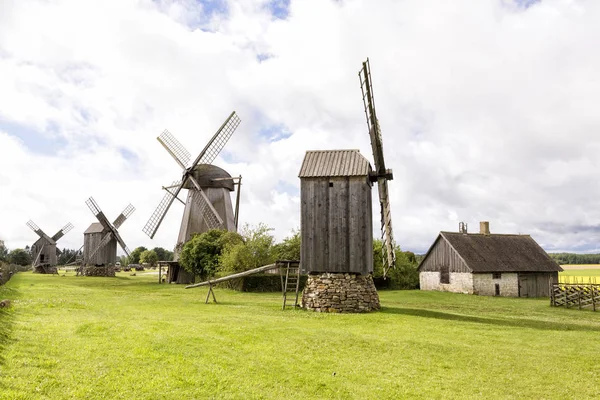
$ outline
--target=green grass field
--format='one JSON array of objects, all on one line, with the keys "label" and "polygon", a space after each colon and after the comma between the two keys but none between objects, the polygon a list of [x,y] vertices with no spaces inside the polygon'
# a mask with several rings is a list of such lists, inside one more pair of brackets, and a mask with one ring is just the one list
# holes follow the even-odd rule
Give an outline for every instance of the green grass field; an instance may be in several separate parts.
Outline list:
[{"label": "green grass field", "polygon": [[14,299],[11,309],[0,309],[0,399],[97,399],[320,398],[396,399],[401,398],[536,398],[599,398],[600,313],[549,307],[549,300],[498,298],[434,292],[404,291],[380,292],[383,311],[369,314],[321,314],[296,310],[280,311],[280,294],[248,294],[216,289],[218,304],[204,304],[206,289],[185,290],[180,286],[155,284],[155,276],[122,274],[115,278],[46,276],[20,272],[0,292],[0,298]]}]

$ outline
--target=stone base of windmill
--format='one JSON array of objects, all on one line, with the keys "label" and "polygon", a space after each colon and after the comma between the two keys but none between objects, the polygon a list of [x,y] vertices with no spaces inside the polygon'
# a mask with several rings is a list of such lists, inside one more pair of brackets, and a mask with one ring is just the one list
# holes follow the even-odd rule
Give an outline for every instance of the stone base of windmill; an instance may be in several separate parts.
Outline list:
[{"label": "stone base of windmill", "polygon": [[37,266],[36,268],[35,266],[33,272],[35,273],[46,274],[57,274],[58,272],[57,267],[55,266]]},{"label": "stone base of windmill", "polygon": [[321,273],[323,274],[309,274],[307,282],[302,294],[302,308],[319,312],[350,313],[358,313],[375,311],[380,309],[379,297],[371,275],[364,276],[360,274],[346,273]]},{"label": "stone base of windmill", "polygon": [[112,266],[83,266],[82,269],[82,275],[87,276],[92,276],[111,277],[115,277],[115,268]]}]

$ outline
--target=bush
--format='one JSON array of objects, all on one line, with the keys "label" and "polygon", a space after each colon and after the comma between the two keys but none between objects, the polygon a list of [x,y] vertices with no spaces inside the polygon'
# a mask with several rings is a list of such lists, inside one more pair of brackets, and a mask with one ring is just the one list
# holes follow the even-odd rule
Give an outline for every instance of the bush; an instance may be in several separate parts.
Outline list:
[{"label": "bush", "polygon": [[179,263],[186,271],[199,276],[203,279],[214,275],[219,269],[219,259],[226,247],[242,243],[242,238],[238,233],[215,229],[199,234],[194,235],[191,240],[184,245],[179,258]]},{"label": "bush", "polygon": [[383,259],[382,248],[383,244],[381,240],[374,240],[373,245],[374,269],[373,276],[375,284],[378,289],[419,289],[419,275],[417,270],[418,264],[416,257],[413,252],[405,252],[401,251],[400,247],[396,246],[395,250],[396,258],[396,268],[388,271],[387,279],[383,280]]},{"label": "bush", "polygon": [[223,276],[256,268],[273,263],[275,259],[272,251],[274,240],[273,236],[269,234],[272,229],[263,224],[259,224],[255,229],[246,224],[242,230],[243,242],[227,245],[224,249],[222,254],[219,258],[220,267],[218,272]]},{"label": "bush", "polygon": [[31,264],[32,260],[30,254],[26,251],[22,249],[13,249],[8,255],[8,259],[9,263],[23,266]]}]

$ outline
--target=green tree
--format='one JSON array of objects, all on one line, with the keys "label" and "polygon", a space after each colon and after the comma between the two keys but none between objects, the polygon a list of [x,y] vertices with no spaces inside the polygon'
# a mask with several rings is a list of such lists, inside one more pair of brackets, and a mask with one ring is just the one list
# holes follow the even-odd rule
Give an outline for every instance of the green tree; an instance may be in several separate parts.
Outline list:
[{"label": "green tree", "polygon": [[[415,254],[411,252],[405,252],[401,251],[400,246],[395,246],[396,263],[396,267],[389,270],[387,275],[391,282],[389,287],[395,289],[416,289],[419,285],[419,275],[417,270],[418,264]],[[383,244],[381,240],[377,239],[373,241],[373,252],[374,266],[373,277],[379,277],[383,276],[383,255],[382,250]]]},{"label": "green tree", "polygon": [[133,250],[130,254],[129,259],[129,263],[132,264],[139,264],[140,260],[140,257],[141,253],[147,250],[147,248],[140,246]]},{"label": "green tree", "polygon": [[23,249],[13,249],[8,255],[8,261],[12,264],[20,265],[24,266],[29,264],[33,261],[31,261],[31,257],[29,253]]},{"label": "green tree", "polygon": [[280,243],[274,245],[272,250],[273,256],[276,260],[300,260],[301,239],[300,230],[294,230],[291,236],[287,237]]},{"label": "green tree", "polygon": [[152,267],[155,267],[157,263],[159,260],[157,253],[153,250],[146,250],[141,253],[141,254],[139,258],[140,263],[144,264],[145,263],[149,264],[151,268]]},{"label": "green tree", "polygon": [[127,267],[129,264],[129,257],[124,255],[121,255],[119,261],[122,267]]},{"label": "green tree", "polygon": [[214,229],[203,233],[194,235],[191,240],[184,245],[178,261],[181,266],[187,271],[199,276],[204,279],[213,275],[219,268],[219,258],[226,247],[235,245],[243,241],[241,236],[235,232]]},{"label": "green tree", "polygon": [[275,259],[273,248],[274,238],[269,232],[273,230],[262,223],[253,228],[246,224],[242,230],[243,242],[226,246],[219,260],[220,264],[220,272],[224,275],[248,270],[272,263]]},{"label": "green tree", "polygon": [[7,261],[9,252],[7,248],[4,243],[4,241],[0,240],[0,261]]},{"label": "green tree", "polygon": [[159,262],[160,261],[172,261],[173,259],[173,252],[165,249],[161,247],[156,247],[152,250],[157,254]]}]

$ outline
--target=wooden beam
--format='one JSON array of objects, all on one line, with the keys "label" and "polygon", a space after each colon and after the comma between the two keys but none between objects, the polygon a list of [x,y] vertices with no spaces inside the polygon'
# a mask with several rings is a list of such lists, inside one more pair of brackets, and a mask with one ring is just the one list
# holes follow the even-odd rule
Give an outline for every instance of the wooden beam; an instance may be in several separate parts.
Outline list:
[{"label": "wooden beam", "polygon": [[267,271],[273,269],[280,267],[277,263],[274,263],[239,273],[234,274],[224,277],[209,281],[207,281],[191,285],[186,286],[185,289],[193,288],[198,287],[210,285],[235,279],[255,274]]}]

